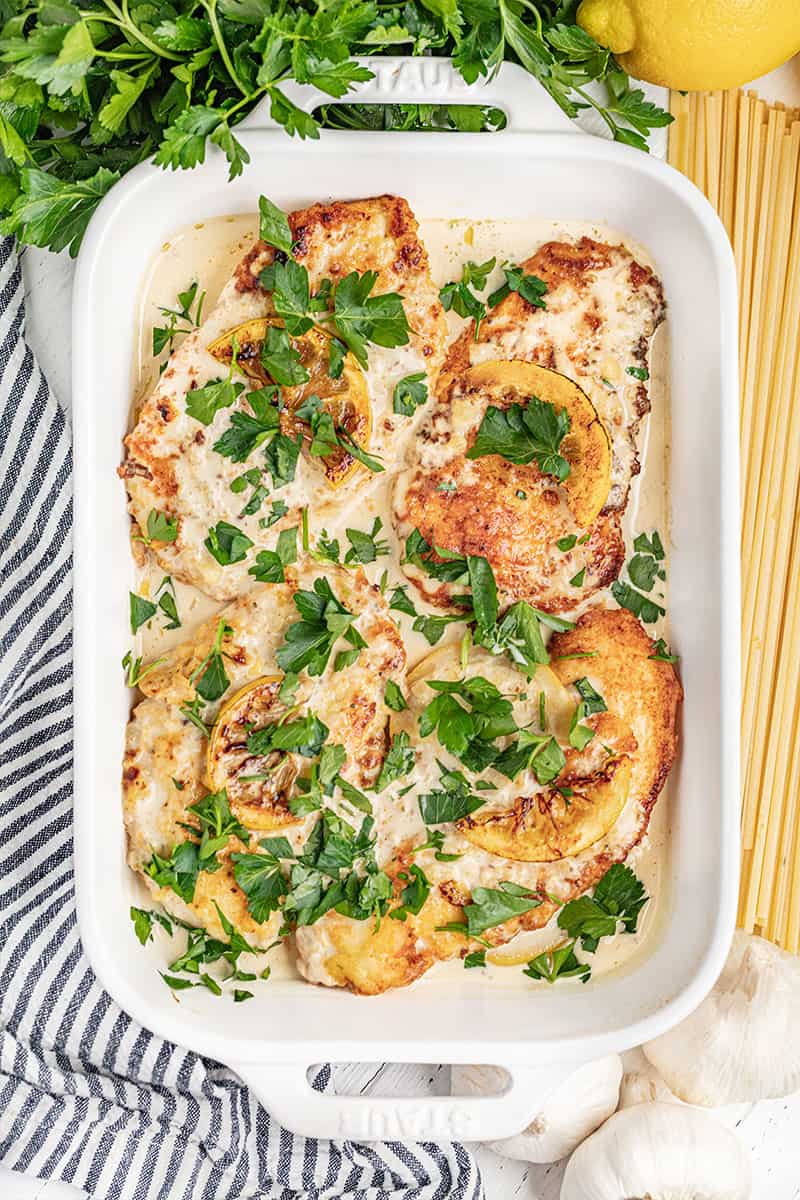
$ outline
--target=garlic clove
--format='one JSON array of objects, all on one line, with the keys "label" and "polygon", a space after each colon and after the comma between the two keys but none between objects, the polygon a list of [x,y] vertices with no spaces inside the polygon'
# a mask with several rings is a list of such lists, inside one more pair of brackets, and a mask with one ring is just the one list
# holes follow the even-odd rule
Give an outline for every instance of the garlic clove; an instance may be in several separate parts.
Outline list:
[{"label": "garlic clove", "polygon": [[642,1047],[647,1058],[677,1097],[689,1103],[709,1107],[785,1096],[800,1088],[800,960],[765,940],[737,931],[725,968],[711,993],[695,1012],[674,1029]]},{"label": "garlic clove", "polygon": [[[497,1153],[510,1158],[533,1163],[552,1163],[566,1156],[613,1113],[617,1105],[623,1066],[618,1055],[611,1056],[580,1066],[546,1098],[542,1110],[520,1134],[485,1144]],[[451,1070],[451,1093],[455,1095],[487,1094],[501,1089],[506,1077],[502,1069],[490,1066],[453,1066]]]},{"label": "garlic clove", "polygon": [[649,1200],[746,1200],[750,1195],[750,1164],[735,1135],[702,1110],[669,1103],[643,1103],[617,1112],[604,1125],[581,1144],[570,1159],[563,1180],[559,1200],[617,1200],[645,1197]]},{"label": "garlic clove", "polygon": [[621,1083],[618,1109],[624,1109],[639,1104],[657,1101],[679,1104],[683,1103],[670,1090],[664,1081],[646,1057],[641,1048],[625,1052],[622,1057],[623,1067],[623,1075]]}]

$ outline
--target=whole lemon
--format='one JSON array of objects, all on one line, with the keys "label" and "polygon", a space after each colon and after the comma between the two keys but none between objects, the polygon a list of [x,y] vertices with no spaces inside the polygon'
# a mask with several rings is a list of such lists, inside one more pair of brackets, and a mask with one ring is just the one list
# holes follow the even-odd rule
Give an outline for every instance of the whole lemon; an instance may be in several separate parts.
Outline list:
[{"label": "whole lemon", "polygon": [[598,42],[613,52],[623,69],[637,78],[678,90],[709,90],[731,88],[750,81],[772,69],[800,51],[800,5],[797,0],[582,0],[577,13],[577,23]]}]

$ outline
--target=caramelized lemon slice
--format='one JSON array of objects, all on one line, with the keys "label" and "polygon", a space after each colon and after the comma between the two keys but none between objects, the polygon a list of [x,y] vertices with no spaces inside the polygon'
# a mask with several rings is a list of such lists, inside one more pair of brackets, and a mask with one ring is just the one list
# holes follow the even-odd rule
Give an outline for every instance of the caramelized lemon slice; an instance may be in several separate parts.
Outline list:
[{"label": "caramelized lemon slice", "polygon": [[555,786],[531,795],[517,798],[511,808],[483,816],[479,813],[457,822],[457,829],[468,841],[489,853],[513,860],[529,862],[550,862],[578,854],[601,839],[614,825],[627,800],[631,774],[631,759],[627,756],[608,758],[601,768],[580,782],[569,777],[569,795],[565,795]]},{"label": "caramelized lemon slice", "polygon": [[[328,372],[331,336],[316,326],[306,333],[289,339],[310,377],[307,382],[297,386],[282,388],[286,409],[282,417],[282,431],[291,436],[301,431],[307,444],[312,440],[308,424],[297,419],[294,413],[306,398],[314,394],[322,400],[324,410],[330,413],[337,431],[342,430],[361,448],[368,450],[371,433],[371,409],[365,376],[352,354],[346,353],[339,378],[332,378]],[[284,324],[278,318],[268,317],[248,321],[228,331],[208,346],[209,354],[228,366],[233,358],[234,337],[238,346],[237,364],[246,376],[260,387],[273,382],[261,362],[261,349],[268,327]],[[316,460],[322,464],[327,481],[332,488],[338,488],[353,476],[361,464],[345,449],[338,446],[329,454]]]},{"label": "caramelized lemon slice", "polygon": [[[570,431],[561,442],[560,453],[570,463],[570,472],[562,485],[571,511],[580,527],[588,527],[600,513],[608,497],[611,477],[611,447],[608,433],[589,398],[576,383],[559,373],[528,362],[493,360],[471,367],[463,374],[464,389],[479,390],[495,407],[505,408],[514,403],[525,405],[532,396],[566,411],[570,419]],[[456,428],[463,424],[474,424],[472,398],[467,395],[453,401],[453,423]]]},{"label": "caramelized lemon slice", "polygon": [[292,755],[275,749],[265,756],[251,753],[246,746],[249,733],[275,722],[285,713],[285,706],[279,701],[279,691],[283,678],[280,674],[259,678],[245,686],[222,706],[210,736],[207,751],[207,775],[212,792],[226,789],[229,803],[236,818],[249,829],[265,831],[295,823],[299,820],[288,808],[288,799],[298,772]]}]

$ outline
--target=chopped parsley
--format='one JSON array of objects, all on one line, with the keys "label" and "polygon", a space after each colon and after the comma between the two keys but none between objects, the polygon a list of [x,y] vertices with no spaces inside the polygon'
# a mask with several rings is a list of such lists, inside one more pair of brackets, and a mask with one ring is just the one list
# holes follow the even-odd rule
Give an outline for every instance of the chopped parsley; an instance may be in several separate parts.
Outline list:
[{"label": "chopped parsley", "polygon": [[302,619],[287,627],[284,644],[278,649],[276,656],[278,664],[285,673],[297,674],[305,668],[311,676],[320,675],[325,669],[335,642],[343,635],[355,648],[362,648],[363,640],[352,626],[357,617],[343,606],[336,597],[327,579],[321,577],[314,580],[313,591],[298,590],[292,599]]},{"label": "chopped parsley", "polygon": [[440,788],[419,797],[418,801],[421,818],[426,826],[455,822],[471,814],[484,804],[484,799],[473,794],[464,775],[460,771],[449,770],[440,763]]},{"label": "chopped parsley", "polygon": [[425,371],[406,376],[395,385],[393,393],[393,413],[408,417],[413,416],[417,409],[426,403],[428,398],[427,377]]},{"label": "chopped parsley", "polygon": [[402,691],[398,684],[390,678],[385,685],[384,696],[384,701],[387,707],[396,712],[400,712],[406,710],[408,706]]},{"label": "chopped parsley", "polygon": [[488,305],[492,309],[512,292],[516,292],[531,306],[542,309],[546,308],[544,297],[548,290],[545,281],[534,275],[525,273],[523,266],[506,263],[503,268],[505,281],[500,287],[489,296]]},{"label": "chopped parsley", "polygon": [[219,565],[224,566],[232,565],[245,560],[248,551],[253,545],[252,540],[237,527],[221,519],[214,527],[209,528],[208,535],[204,542],[205,547]]},{"label": "chopped parsley", "polygon": [[345,532],[350,548],[345,555],[344,562],[350,564],[355,563],[368,564],[374,562],[378,557],[387,556],[390,552],[388,542],[378,537],[382,527],[382,521],[380,517],[375,518],[370,532],[347,528]]},{"label": "chopped parsley", "polygon": [[258,552],[254,565],[248,569],[248,573],[260,582],[279,583],[286,581],[284,568],[297,561],[297,528],[293,527],[282,531],[279,535],[275,550],[266,550]]},{"label": "chopped parsley", "polygon": [[472,937],[479,936],[487,930],[523,914],[541,905],[542,901],[538,896],[532,895],[530,889],[516,884],[510,881],[503,881],[497,889],[491,888],[477,887],[473,889],[470,903],[463,908],[467,923],[467,936]]},{"label": "chopped parsley", "polygon": [[277,405],[278,389],[275,385],[248,392],[247,400],[252,410],[252,414],[240,411],[232,413],[229,427],[214,444],[213,450],[234,462],[243,462],[263,443],[274,436],[279,427],[280,417]]},{"label": "chopped parsley", "polygon": [[474,459],[488,455],[496,454],[515,464],[528,464],[535,460],[541,472],[554,477],[561,483],[566,479],[570,470],[569,462],[558,452],[561,444],[570,429],[570,418],[565,408],[558,409],[552,404],[532,396],[525,407],[515,403],[504,410],[493,406],[487,408],[472,447],[467,454],[467,458]]},{"label": "chopped parsley", "polygon": [[415,751],[410,745],[409,735],[404,730],[392,736],[390,747],[382,766],[375,788],[376,792],[381,792],[392,783],[408,775],[415,765]]},{"label": "chopped parsley", "polygon": [[636,933],[639,914],[649,898],[642,883],[628,866],[619,863],[612,866],[599,881],[592,896],[584,895],[566,904],[558,914],[558,924],[572,940],[579,939],[585,951],[594,952],[602,937],[613,936],[621,925],[623,932]]},{"label": "chopped parsley", "polygon": [[578,960],[575,954],[575,939],[559,947],[545,951],[529,961],[522,973],[535,980],[540,980],[553,984],[559,979],[574,977],[580,978],[583,983],[591,977],[591,966]]},{"label": "chopped parsley", "polygon": [[131,633],[135,634],[141,626],[147,623],[157,612],[157,604],[133,592],[129,592],[129,613]]},{"label": "chopped parsley", "polygon": [[626,373],[641,382],[649,381],[649,372],[646,367],[628,366],[626,369]]}]

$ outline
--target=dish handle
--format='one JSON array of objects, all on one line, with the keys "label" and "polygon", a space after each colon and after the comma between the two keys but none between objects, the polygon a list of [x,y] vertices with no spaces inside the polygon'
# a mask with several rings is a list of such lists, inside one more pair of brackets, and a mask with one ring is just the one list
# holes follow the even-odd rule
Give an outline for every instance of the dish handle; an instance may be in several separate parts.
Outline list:
[{"label": "dish handle", "polygon": [[[307,114],[322,104],[383,103],[397,104],[408,103],[469,104],[498,107],[506,113],[507,121],[506,130],[530,132],[575,132],[574,125],[542,87],[518,64],[504,61],[492,77],[468,85],[448,57],[361,56],[354,60],[373,72],[373,79],[354,85],[342,98],[335,99],[312,85],[302,85],[290,80],[279,86],[290,101]],[[273,129],[279,127],[270,115],[271,100],[265,98],[237,125],[237,130]]]},{"label": "dish handle", "polygon": [[549,1095],[575,1070],[575,1062],[529,1066],[502,1066],[511,1079],[503,1093],[481,1096],[374,1097],[366,1095],[342,1096],[315,1090],[308,1081],[309,1066],[293,1063],[230,1065],[273,1117],[290,1132],[315,1139],[346,1139],[360,1142],[442,1140],[475,1141],[496,1140],[517,1134],[540,1112]]}]

